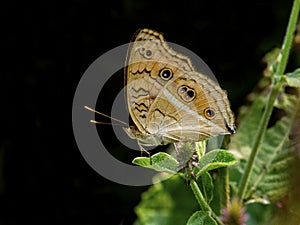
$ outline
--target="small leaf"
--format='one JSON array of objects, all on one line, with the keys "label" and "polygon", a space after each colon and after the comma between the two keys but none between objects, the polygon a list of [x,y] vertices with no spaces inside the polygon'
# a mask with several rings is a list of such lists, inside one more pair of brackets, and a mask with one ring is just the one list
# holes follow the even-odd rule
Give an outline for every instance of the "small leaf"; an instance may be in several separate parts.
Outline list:
[{"label": "small leaf", "polygon": [[196,152],[199,158],[199,159],[203,157],[205,155],[206,149],[206,145],[207,141],[201,141],[199,142],[195,142],[195,146]]},{"label": "small leaf", "polygon": [[267,76],[272,76],[270,75],[274,74],[274,70],[275,72],[278,65],[278,57],[280,53],[280,48],[274,48],[274,49],[267,53],[263,58],[263,60],[267,65],[264,71],[264,75]]},{"label": "small leaf", "polygon": [[299,88],[300,86],[300,68],[296,69],[294,72],[290,73],[287,73],[284,77],[286,80],[289,86]]},{"label": "small leaf", "polygon": [[149,157],[136,157],[132,162],[132,163],[137,165],[155,170],[159,172],[164,172],[176,174],[179,166],[179,165],[177,161],[171,156],[168,154],[164,152],[160,152],[156,154],[155,153],[152,157],[151,155],[151,162]]},{"label": "small leaf", "polygon": [[230,166],[236,163],[237,161],[232,153],[227,152],[229,151],[223,150],[214,150],[209,152],[205,155],[199,160],[199,172],[198,172],[196,177],[198,178],[199,177],[204,173],[208,171],[222,167]]},{"label": "small leaf", "polygon": [[213,197],[214,186],[213,181],[211,175],[207,172],[201,176],[202,188],[203,189],[202,192],[206,201],[208,204],[212,201]]},{"label": "small leaf", "polygon": [[186,225],[217,225],[216,221],[210,216],[209,216],[207,212],[199,211],[197,211],[190,217]]}]

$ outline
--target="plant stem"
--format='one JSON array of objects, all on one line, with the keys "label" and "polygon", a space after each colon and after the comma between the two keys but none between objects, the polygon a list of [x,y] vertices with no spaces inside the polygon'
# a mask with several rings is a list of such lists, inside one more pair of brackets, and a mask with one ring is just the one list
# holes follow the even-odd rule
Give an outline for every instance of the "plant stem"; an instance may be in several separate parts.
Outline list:
[{"label": "plant stem", "polygon": [[285,37],[283,43],[281,51],[281,61],[279,58],[279,64],[277,68],[276,75],[283,75],[283,74],[285,70],[290,52],[291,47],[293,42],[294,34],[296,27],[299,14],[300,6],[300,0],[294,0],[293,6],[292,9],[290,16],[288,25]]},{"label": "plant stem", "polygon": [[242,177],[241,181],[239,185],[238,196],[241,201],[243,201],[251,174],[253,169],[254,163],[259,151],[259,148],[265,135],[267,125],[272,113],[274,103],[279,92],[282,84],[278,82],[275,86],[271,88],[271,90],[267,103],[265,110],[263,114],[262,119],[258,127],[258,132],[255,138],[255,142],[248,161],[246,167],[245,171]]},{"label": "plant stem", "polygon": [[223,223],[215,214],[205,200],[202,194],[196,181],[195,180],[191,180],[190,183],[191,188],[202,210],[209,213],[216,221],[219,225],[224,225]]},{"label": "plant stem", "polygon": [[221,184],[223,184],[221,188],[222,188],[222,193],[221,191],[220,195],[221,208],[224,208],[228,206],[230,199],[230,194],[229,177],[229,172],[228,167],[224,167],[219,169],[219,177],[221,181]]},{"label": "plant stem", "polygon": [[276,69],[275,74],[273,74],[272,81],[271,90],[269,94],[265,109],[262,118],[258,127],[258,132],[255,138],[253,148],[250,155],[249,159],[247,163],[245,171],[242,177],[239,185],[238,196],[241,202],[244,199],[248,184],[253,168],[254,163],[259,151],[260,147],[265,135],[267,128],[268,123],[272,113],[274,107],[274,103],[278,94],[281,89],[283,84],[282,79],[276,79],[282,76],[285,70],[293,39],[293,35],[295,30],[299,12],[300,4],[300,0],[294,0],[294,2],[288,24],[287,29],[281,50],[281,52],[278,57],[277,60],[278,65]]}]

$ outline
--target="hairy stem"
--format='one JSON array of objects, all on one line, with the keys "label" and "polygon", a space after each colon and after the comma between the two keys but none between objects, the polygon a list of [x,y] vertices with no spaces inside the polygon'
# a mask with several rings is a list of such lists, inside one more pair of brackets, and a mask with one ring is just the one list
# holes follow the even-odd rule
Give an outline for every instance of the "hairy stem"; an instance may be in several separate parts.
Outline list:
[{"label": "hairy stem", "polygon": [[217,217],[205,200],[202,194],[196,181],[195,180],[191,180],[190,183],[191,188],[202,210],[209,213],[215,220],[219,225],[224,225],[222,221]]}]

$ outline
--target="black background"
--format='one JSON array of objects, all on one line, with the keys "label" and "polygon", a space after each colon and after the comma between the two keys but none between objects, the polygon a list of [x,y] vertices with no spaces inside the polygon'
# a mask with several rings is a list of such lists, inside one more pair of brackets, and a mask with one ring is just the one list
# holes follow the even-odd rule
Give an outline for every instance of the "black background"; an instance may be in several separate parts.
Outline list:
[{"label": "black background", "polygon": [[[1,106],[0,185],[0,224],[103,224],[106,219],[106,224],[132,224],[135,219],[133,208],[140,200],[140,193],[148,187],[133,187],[120,185],[104,179],[89,167],[82,157],[76,145],[72,129],[72,100],[77,85],[84,72],[95,59],[110,49],[129,42],[137,28],[150,28],[164,33],[167,40],[181,45],[191,50],[200,56],[214,72],[222,88],[227,90],[235,115],[245,100],[246,94],[251,91],[262,74],[264,66],[261,60],[264,54],[272,49],[281,45],[293,1],[266,0],[244,1],[206,1],[202,0],[174,1],[148,1],[144,0],[102,1],[83,0],[63,1],[44,0],[39,2],[17,1],[1,2],[1,51],[2,59],[0,91]],[[112,80],[112,85],[103,91],[108,100],[103,100],[100,110],[109,114],[109,99],[114,97],[113,90],[123,87],[123,78]],[[106,134],[105,138],[115,155],[119,147]],[[119,157],[126,161],[131,161],[134,156],[123,151]],[[106,130],[111,133],[111,127],[100,128]]]}]

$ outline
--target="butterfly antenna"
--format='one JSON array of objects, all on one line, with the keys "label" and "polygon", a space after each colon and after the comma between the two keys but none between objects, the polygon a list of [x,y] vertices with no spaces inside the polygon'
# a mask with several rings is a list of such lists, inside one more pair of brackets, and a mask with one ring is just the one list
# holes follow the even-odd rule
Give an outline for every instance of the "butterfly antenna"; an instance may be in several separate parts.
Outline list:
[{"label": "butterfly antenna", "polygon": [[101,122],[93,120],[90,120],[91,123],[105,125],[119,125],[121,124],[116,124],[105,122]]},{"label": "butterfly antenna", "polygon": [[[118,122],[128,126],[128,124],[122,121],[107,115],[97,111],[87,106],[84,106],[84,108],[88,110],[98,114],[105,117],[110,118],[110,119]],[[90,122],[97,124],[110,124],[112,123],[99,122],[94,120],[90,120]]]}]

